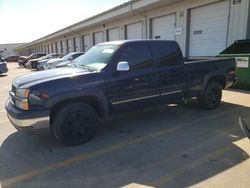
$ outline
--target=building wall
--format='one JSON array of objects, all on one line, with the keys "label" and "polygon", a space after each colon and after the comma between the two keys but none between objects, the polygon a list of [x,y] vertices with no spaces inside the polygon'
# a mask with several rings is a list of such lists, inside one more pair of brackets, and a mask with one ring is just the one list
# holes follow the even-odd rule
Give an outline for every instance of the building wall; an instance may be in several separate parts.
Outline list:
[{"label": "building wall", "polygon": [[231,45],[234,41],[235,40],[242,39],[246,39],[247,37],[247,27],[250,27],[250,23],[248,21],[249,11],[249,0],[241,0],[243,1],[239,4],[233,5],[233,0],[231,0],[231,6],[229,24],[228,43],[228,45]]},{"label": "building wall", "polygon": [[18,43],[14,44],[0,44],[0,56],[5,57],[7,57],[11,55],[18,55],[18,51],[17,53],[16,48],[24,45],[24,43]]},{"label": "building wall", "polygon": [[[194,8],[216,3],[220,1],[228,1],[230,4],[227,39],[227,47],[236,40],[250,38],[250,26],[249,19],[250,21],[249,7],[250,5],[249,0],[241,0],[241,3],[237,4],[233,4],[234,0],[182,0],[184,1],[176,0],[177,3],[164,6],[165,0],[141,0],[139,1],[133,1],[132,4],[121,7],[114,11],[100,16],[74,26],[73,25],[74,30],[69,28],[67,32],[61,31],[56,34],[49,36],[47,40],[42,40],[36,44],[20,50],[23,53],[34,51],[34,47],[38,45],[45,45],[57,42],[68,40],[72,42],[74,37],[79,37],[82,39],[83,35],[90,35],[91,39],[91,45],[93,45],[93,33],[102,31],[104,41],[107,41],[107,30],[113,28],[118,27],[120,30],[120,38],[121,40],[125,39],[125,25],[142,21],[143,29],[143,39],[151,38],[151,23],[152,18],[159,17],[164,15],[175,14],[176,16],[176,28],[182,29],[182,33],[175,36],[176,40],[179,44],[185,56],[188,54],[188,44],[189,38],[187,33],[189,32],[189,12]],[[163,6],[160,6],[162,8],[157,8],[148,5],[155,2],[161,2]],[[142,11],[127,13],[130,10],[141,8],[139,7],[145,7]],[[127,14],[116,20],[115,21],[116,16],[122,13]],[[105,23],[103,20],[112,18],[114,16],[114,20]],[[73,43],[71,48],[69,51],[73,50]],[[94,21],[98,24],[93,25]],[[82,40],[81,40],[81,50],[82,48]]]},{"label": "building wall", "polygon": [[247,29],[247,33],[246,38],[249,39],[250,39],[250,23],[249,25],[250,21],[250,4],[249,2],[248,11],[248,19],[247,23],[248,23]]}]

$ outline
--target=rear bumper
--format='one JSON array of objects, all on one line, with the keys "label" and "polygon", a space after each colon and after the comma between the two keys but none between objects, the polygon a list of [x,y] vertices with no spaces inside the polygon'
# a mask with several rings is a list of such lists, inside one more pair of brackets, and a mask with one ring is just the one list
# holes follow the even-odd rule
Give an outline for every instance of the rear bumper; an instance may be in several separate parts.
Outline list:
[{"label": "rear bumper", "polygon": [[226,81],[226,85],[225,88],[228,88],[234,86],[237,82],[237,78],[234,76],[236,75],[232,76],[228,76]]},{"label": "rear bumper", "polygon": [[0,74],[3,74],[8,72],[8,68],[6,67],[2,68],[0,68]]},{"label": "rear bumper", "polygon": [[34,134],[49,134],[50,132],[50,127],[49,118],[50,110],[46,110],[32,111],[33,112],[27,111],[23,111],[18,109],[13,105],[9,99],[8,99],[5,106],[7,113],[7,115],[9,119],[13,125],[17,130],[25,133]]}]

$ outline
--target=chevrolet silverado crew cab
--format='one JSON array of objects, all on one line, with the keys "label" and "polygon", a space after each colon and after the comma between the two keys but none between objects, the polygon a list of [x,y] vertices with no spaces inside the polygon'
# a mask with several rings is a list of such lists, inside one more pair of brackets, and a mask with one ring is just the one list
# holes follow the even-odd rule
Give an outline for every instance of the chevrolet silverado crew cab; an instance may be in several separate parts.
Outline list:
[{"label": "chevrolet silverado crew cab", "polygon": [[178,44],[174,41],[146,40],[133,40],[131,41],[120,41],[103,43],[93,47],[75,63],[69,67],[62,68],[35,73],[19,77],[14,80],[10,92],[10,96],[6,104],[7,113],[10,120],[17,130],[28,132],[51,132],[62,143],[68,146],[82,144],[88,141],[95,135],[99,119],[110,115],[147,107],[186,100],[194,98],[198,98],[201,104],[208,109],[215,109],[220,103],[222,95],[222,89],[232,86],[235,81],[235,59],[205,60],[201,61],[185,62]]}]

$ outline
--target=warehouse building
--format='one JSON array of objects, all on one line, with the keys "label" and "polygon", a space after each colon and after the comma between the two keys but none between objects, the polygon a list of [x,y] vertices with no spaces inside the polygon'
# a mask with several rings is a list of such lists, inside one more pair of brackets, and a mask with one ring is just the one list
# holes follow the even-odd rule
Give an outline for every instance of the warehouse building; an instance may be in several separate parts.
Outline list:
[{"label": "warehouse building", "polygon": [[7,44],[0,44],[0,57],[4,57],[5,58],[12,55],[16,55],[19,53],[16,50],[17,48],[25,45],[27,43],[11,43]]},{"label": "warehouse building", "polygon": [[214,56],[230,45],[236,40],[250,38],[250,5],[249,0],[133,0],[124,4],[63,29],[34,41],[18,48],[19,54],[24,55],[36,52],[44,52],[49,53],[56,52],[67,53],[75,51],[86,51],[96,44],[107,41],[130,39],[157,39],[176,40],[179,44],[183,52],[184,56],[189,57]]}]

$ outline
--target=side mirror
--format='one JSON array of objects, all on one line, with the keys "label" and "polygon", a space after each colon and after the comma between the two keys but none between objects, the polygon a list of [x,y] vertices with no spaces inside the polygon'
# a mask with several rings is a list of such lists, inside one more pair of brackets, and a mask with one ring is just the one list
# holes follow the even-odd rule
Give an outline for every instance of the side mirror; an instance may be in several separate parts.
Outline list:
[{"label": "side mirror", "polygon": [[117,71],[122,71],[120,72],[125,71],[129,71],[130,70],[130,66],[129,66],[128,62],[122,61],[123,62],[119,62],[117,65]]}]

